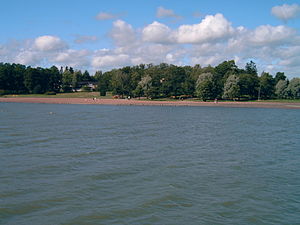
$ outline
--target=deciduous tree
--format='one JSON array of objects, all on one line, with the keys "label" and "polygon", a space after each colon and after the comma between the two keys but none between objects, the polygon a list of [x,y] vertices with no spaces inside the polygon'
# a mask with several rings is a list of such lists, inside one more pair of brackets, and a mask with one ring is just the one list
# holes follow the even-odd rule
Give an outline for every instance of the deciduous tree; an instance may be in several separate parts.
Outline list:
[{"label": "deciduous tree", "polygon": [[230,75],[227,79],[224,86],[224,92],[222,98],[229,99],[234,99],[239,97],[240,95],[239,78],[235,75]]},{"label": "deciduous tree", "polygon": [[287,89],[288,85],[288,81],[286,80],[279,80],[276,85],[275,88],[275,93],[277,97],[283,99],[283,98],[287,98],[288,97],[288,93]]}]

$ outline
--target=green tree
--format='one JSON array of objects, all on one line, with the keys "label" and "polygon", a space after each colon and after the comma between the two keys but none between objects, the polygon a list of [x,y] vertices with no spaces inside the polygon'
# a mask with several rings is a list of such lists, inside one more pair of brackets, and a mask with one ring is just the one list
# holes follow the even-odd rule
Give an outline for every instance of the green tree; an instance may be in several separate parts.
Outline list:
[{"label": "green tree", "polygon": [[29,91],[31,93],[39,94],[45,92],[44,88],[43,87],[43,76],[41,68],[33,68],[29,67],[29,69],[28,67],[25,73],[24,82],[24,83],[26,87]]},{"label": "green tree", "polygon": [[26,67],[24,65],[16,64],[12,64],[13,75],[13,83],[12,81],[13,87],[12,85],[11,89],[13,92],[14,93],[26,93],[26,88],[24,84],[24,74],[26,70]]},{"label": "green tree", "polygon": [[129,95],[130,93],[130,88],[129,90],[130,84],[130,79],[129,75],[125,73],[120,70],[115,70],[113,74],[113,76],[111,82],[114,94],[121,95],[122,97],[125,95]]},{"label": "green tree", "polygon": [[275,88],[275,93],[277,97],[283,99],[288,97],[287,86],[288,88],[288,81],[286,80],[279,80],[276,85]]},{"label": "green tree", "polygon": [[161,92],[166,96],[178,96],[183,94],[183,87],[185,80],[185,73],[184,68],[173,65],[161,64],[160,66],[161,74],[163,74],[163,78],[160,80],[161,84]]},{"label": "green tree", "polygon": [[286,76],[285,76],[284,72],[277,72],[275,76],[275,83],[277,84],[279,80],[286,80]]},{"label": "green tree", "polygon": [[79,70],[72,73],[72,82],[71,84],[73,89],[76,90],[78,87],[79,89],[79,82],[81,81],[82,75],[81,71]]},{"label": "green tree", "polygon": [[104,73],[103,75],[101,71],[101,75],[100,73],[97,74],[96,72],[98,83],[98,89],[100,92],[100,96],[105,96],[107,91],[109,90],[109,88],[110,78],[109,73]]},{"label": "green tree", "polygon": [[145,95],[151,98],[155,98],[164,96],[163,88],[163,84],[165,81],[164,75],[163,72],[163,68],[162,68],[159,66],[153,66],[151,63],[146,69],[144,73],[144,77],[146,76],[150,76],[151,78],[151,86],[150,88]]},{"label": "green tree", "polygon": [[198,79],[196,83],[196,96],[200,98],[204,101],[208,100],[209,99],[213,99],[216,97],[216,93],[214,93],[214,83],[213,74],[209,73],[202,73],[204,74],[200,74]]},{"label": "green tree", "polygon": [[82,81],[88,82],[86,81],[91,81],[92,79],[88,71],[86,69],[82,76]]},{"label": "green tree", "polygon": [[239,97],[240,95],[239,78],[235,75],[230,75],[227,79],[224,86],[224,92],[222,98],[229,99],[234,99]]},{"label": "green tree", "polygon": [[293,78],[289,83],[288,88],[287,86],[287,90],[291,98],[298,99],[300,98],[300,78]]},{"label": "green tree", "polygon": [[6,90],[7,93],[25,93],[27,90],[24,84],[24,74],[26,70],[26,67],[22,65],[18,64],[0,63],[0,89],[2,90]]},{"label": "green tree", "polygon": [[275,86],[275,81],[273,77],[269,73],[263,72],[260,78],[259,79],[259,86],[260,84],[259,91],[260,97],[264,99],[268,99],[274,96]]},{"label": "green tree", "polygon": [[138,85],[135,92],[136,94],[137,92],[138,96],[140,96],[144,94],[148,98],[151,94],[150,89],[151,91],[152,84],[152,80],[151,76],[147,75],[145,76],[144,76],[138,84]]},{"label": "green tree", "polygon": [[72,90],[72,82],[73,76],[71,72],[67,69],[63,72],[62,77],[62,88],[64,92],[71,92]]},{"label": "green tree", "polygon": [[259,74],[257,72],[256,64],[252,61],[250,61],[250,62],[246,64],[245,68],[245,72],[248,74],[255,75]]},{"label": "green tree", "polygon": [[57,67],[56,66],[52,66],[48,71],[49,76],[48,85],[48,91],[56,92],[56,93],[60,91],[62,80],[62,76],[59,71]]},{"label": "green tree", "polygon": [[103,75],[102,71],[96,71],[94,75],[94,79],[95,81],[99,81],[102,75]]},{"label": "green tree", "polygon": [[221,84],[219,85],[223,86],[229,76],[233,74],[237,74],[238,72],[238,67],[236,65],[234,60],[229,60],[231,61],[225,61],[220,64],[214,68],[214,74],[216,78]]},{"label": "green tree", "polygon": [[258,94],[259,83],[259,79],[257,75],[255,74],[240,74],[239,77],[239,81],[238,83],[240,87],[240,91],[241,97],[246,97],[252,99],[257,98]]}]

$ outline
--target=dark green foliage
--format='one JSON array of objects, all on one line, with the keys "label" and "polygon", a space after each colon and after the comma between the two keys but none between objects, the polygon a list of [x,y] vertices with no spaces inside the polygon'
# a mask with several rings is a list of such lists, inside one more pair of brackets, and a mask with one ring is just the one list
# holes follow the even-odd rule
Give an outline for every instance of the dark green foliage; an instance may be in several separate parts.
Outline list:
[{"label": "dark green foliage", "polygon": [[276,85],[277,84],[279,80],[286,80],[286,76],[285,76],[284,72],[277,72],[275,78],[274,77],[275,81]]},{"label": "dark green foliage", "polygon": [[85,71],[82,75],[81,81],[92,81],[92,79],[88,71],[86,69]]},{"label": "dark green foliage", "polygon": [[257,71],[256,64],[252,61],[250,61],[250,62],[246,64],[245,68],[245,72],[248,74],[255,75],[257,75]]},{"label": "dark green foliage", "polygon": [[98,82],[98,91],[100,92],[100,96],[106,96],[106,92],[109,91],[110,87],[110,74],[108,73],[104,73],[103,75],[101,71],[97,71],[95,75],[95,78]]},{"label": "dark green foliage", "polygon": [[39,84],[35,86],[32,91],[33,94],[42,94],[42,88],[40,84]]},{"label": "dark green foliage", "polygon": [[48,91],[55,92],[59,92],[61,87],[62,76],[59,71],[57,67],[53,66],[49,69],[47,69],[48,77],[49,77],[48,84]]},{"label": "dark green foliage", "polygon": [[244,97],[252,99],[256,99],[258,96],[259,83],[259,79],[257,75],[255,74],[241,74],[237,77],[239,77],[239,81],[238,83],[240,87],[240,91],[241,97]]},{"label": "dark green foliage", "polygon": [[8,93],[24,93],[28,92],[24,84],[24,75],[26,68],[25,66],[18,64],[11,64],[5,63],[7,64],[0,63],[0,89],[4,90]]},{"label": "dark green foliage", "polygon": [[0,89],[0,96],[2,96],[8,94],[9,94],[9,92],[5,90]]},{"label": "dark green foliage", "polygon": [[112,82],[113,94],[117,95],[121,95],[122,97],[125,95],[130,95],[132,90],[130,86],[130,75],[126,73],[121,70],[115,70],[111,81]]},{"label": "dark green foliage", "polygon": [[260,81],[259,94],[259,98],[265,99],[269,99],[273,97],[274,97],[275,91],[275,83],[276,85],[274,78],[268,73],[264,72],[259,79]]},{"label": "dark green foliage", "polygon": [[230,75],[239,73],[238,72],[238,67],[235,65],[235,61],[233,60],[229,60],[231,61],[225,61],[214,68],[214,73],[213,73],[215,77],[220,83],[220,84],[222,88],[224,84],[229,76]]},{"label": "dark green foliage", "polygon": [[41,67],[35,68],[28,67],[25,73],[24,80],[24,82],[25,86],[29,92],[30,93],[39,94],[45,92],[46,92],[48,84],[48,77],[46,77],[44,72]]}]

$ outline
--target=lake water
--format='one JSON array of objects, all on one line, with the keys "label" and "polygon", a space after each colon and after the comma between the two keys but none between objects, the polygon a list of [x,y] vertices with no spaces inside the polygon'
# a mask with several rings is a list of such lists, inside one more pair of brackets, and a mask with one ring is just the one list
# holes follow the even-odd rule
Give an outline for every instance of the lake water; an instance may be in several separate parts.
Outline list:
[{"label": "lake water", "polygon": [[0,224],[18,225],[91,224],[126,224],[130,225],[151,224],[171,225],[208,224],[300,224],[300,111],[283,109],[195,107],[75,105],[0,103]]}]

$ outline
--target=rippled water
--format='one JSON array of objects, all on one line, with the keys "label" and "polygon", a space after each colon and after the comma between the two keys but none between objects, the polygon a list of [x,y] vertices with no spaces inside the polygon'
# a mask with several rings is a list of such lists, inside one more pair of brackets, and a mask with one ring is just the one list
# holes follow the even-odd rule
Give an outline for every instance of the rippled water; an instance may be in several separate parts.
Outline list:
[{"label": "rippled water", "polygon": [[0,103],[0,224],[36,225],[69,224],[242,224],[300,224],[300,115],[298,110],[241,108],[126,106],[36,104],[9,103]]}]

